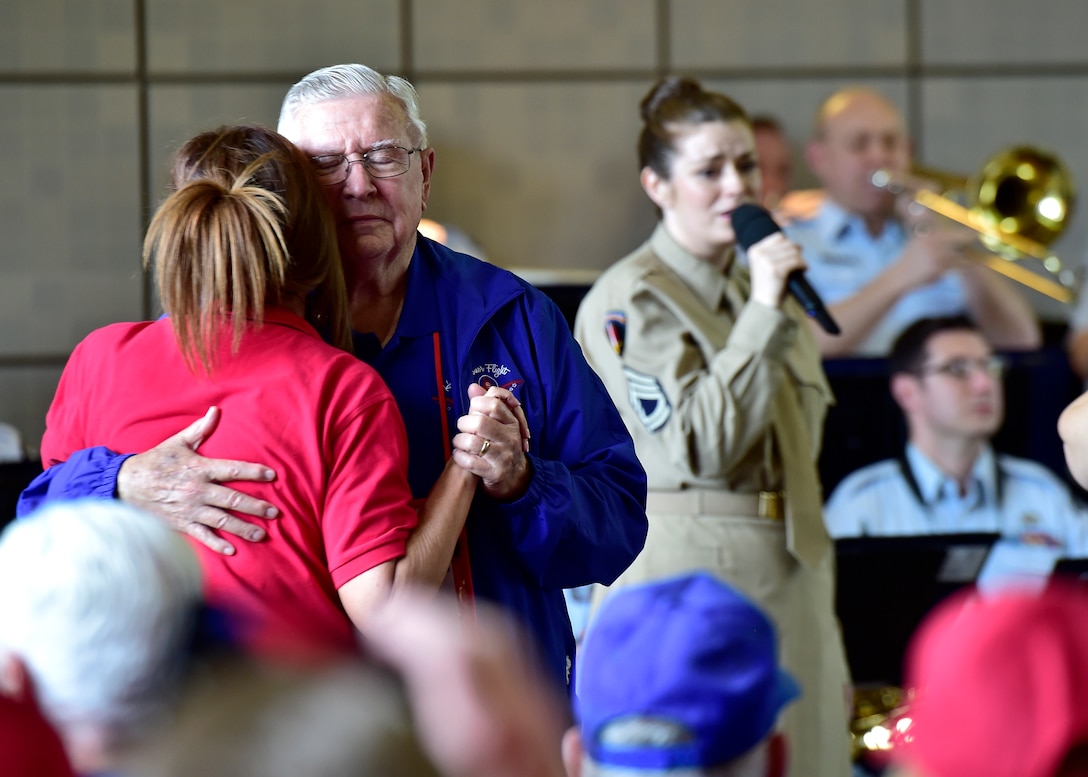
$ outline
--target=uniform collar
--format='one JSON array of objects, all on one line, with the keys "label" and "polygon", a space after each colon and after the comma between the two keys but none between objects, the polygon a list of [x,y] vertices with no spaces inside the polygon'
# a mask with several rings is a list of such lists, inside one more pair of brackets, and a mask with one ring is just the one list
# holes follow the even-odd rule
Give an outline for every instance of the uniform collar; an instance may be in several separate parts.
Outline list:
[{"label": "uniform collar", "polygon": [[[917,489],[917,495],[925,505],[931,506],[941,501],[944,497],[946,484],[952,480],[947,476],[913,444],[907,443],[905,458]],[[976,460],[972,468],[971,479],[978,483],[982,493],[982,504],[987,505],[999,505],[999,487],[995,455],[989,446],[985,446]]]},{"label": "uniform collar", "polygon": [[872,238],[869,234],[863,219],[859,216],[846,210],[829,198],[822,205],[814,221],[816,231],[823,243],[831,245],[851,237],[863,237],[869,240],[885,240],[892,239],[900,242],[905,235],[905,231],[898,221],[890,219],[885,222],[884,230],[878,238]]},{"label": "uniform collar", "polygon": [[737,264],[737,257],[735,256],[724,274],[711,265],[699,259],[678,244],[667,231],[663,224],[659,223],[651,238],[651,247],[655,254],[678,275],[709,308],[715,310],[719,309],[726,301],[726,289],[732,273]]}]

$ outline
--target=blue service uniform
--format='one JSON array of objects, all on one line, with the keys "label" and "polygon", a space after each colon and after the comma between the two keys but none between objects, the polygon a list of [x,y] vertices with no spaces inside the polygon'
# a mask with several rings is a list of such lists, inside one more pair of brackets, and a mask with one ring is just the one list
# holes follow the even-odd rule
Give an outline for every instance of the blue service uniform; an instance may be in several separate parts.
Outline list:
[{"label": "blue service uniform", "polygon": [[[546,672],[565,687],[570,681],[575,645],[562,590],[591,583],[611,583],[641,551],[647,534],[645,473],[636,456],[632,439],[601,381],[586,362],[557,306],[538,290],[512,274],[419,236],[407,277],[406,299],[395,333],[384,347],[371,335],[355,335],[356,354],[377,369],[397,399],[409,436],[409,477],[414,496],[425,497],[444,466],[445,446],[456,432],[456,419],[468,411],[468,383],[505,386],[521,401],[531,432],[530,464],[534,472],[527,492],[516,501],[501,503],[478,492],[467,522],[473,583],[477,598],[495,602],[518,619],[537,640]],[[24,515],[46,499],[92,496],[113,497],[121,457],[100,447],[79,452],[66,463],[49,469],[24,492],[18,512]]]},{"label": "blue service uniform", "polygon": [[[857,293],[900,257],[910,237],[899,222],[888,220],[880,236],[872,237],[861,218],[846,211],[828,199],[813,218],[798,220],[784,227],[786,235],[800,246],[807,265],[806,278],[825,303],[832,306]],[[967,311],[967,299],[964,284],[955,272],[948,272],[932,283],[908,292],[899,298],[854,351],[859,356],[882,356],[888,353],[896,337],[913,322],[926,317],[954,315]]]},{"label": "blue service uniform", "polygon": [[964,493],[913,445],[908,445],[902,458],[880,461],[852,473],[839,484],[825,506],[825,517],[831,537],[940,534],[974,532],[999,533],[1003,538],[993,549],[978,581],[982,588],[1000,587],[1010,583],[1037,584],[1046,579],[1058,557],[1088,556],[1088,514],[1064,483],[1046,467],[1028,460],[996,453],[987,446],[974,464],[968,487]]}]

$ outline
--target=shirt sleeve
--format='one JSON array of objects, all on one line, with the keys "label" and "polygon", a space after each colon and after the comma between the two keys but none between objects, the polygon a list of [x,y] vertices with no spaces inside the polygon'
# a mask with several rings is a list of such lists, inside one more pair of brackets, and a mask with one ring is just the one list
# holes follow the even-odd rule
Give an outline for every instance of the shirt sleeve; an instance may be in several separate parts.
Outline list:
[{"label": "shirt sleeve", "polygon": [[132,454],[120,454],[104,447],[93,447],[76,451],[65,461],[52,465],[41,474],[20,494],[16,509],[16,516],[24,517],[50,501],[86,498],[112,499],[116,497],[116,484],[120,467]]},{"label": "shirt sleeve", "polygon": [[[322,530],[328,564],[334,584],[338,588],[371,568],[405,556],[408,538],[419,520],[412,506],[407,474],[408,446],[404,425],[392,395],[384,387],[379,391],[371,388],[363,406],[355,410],[333,433],[329,452],[331,465],[322,520]],[[347,378],[339,383],[353,389],[359,382]]]}]

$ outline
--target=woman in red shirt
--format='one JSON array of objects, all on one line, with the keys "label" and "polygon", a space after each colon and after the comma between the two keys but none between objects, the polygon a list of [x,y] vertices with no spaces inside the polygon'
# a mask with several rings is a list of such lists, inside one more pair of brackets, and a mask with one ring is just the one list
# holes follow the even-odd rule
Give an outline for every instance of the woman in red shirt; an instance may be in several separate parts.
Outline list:
[{"label": "woman in red shirt", "polygon": [[451,461],[416,518],[407,481],[408,443],[395,400],[375,371],[352,356],[345,289],[332,220],[308,159],[286,139],[269,129],[239,125],[199,134],[177,152],[174,167],[175,190],[162,204],[149,227],[144,246],[144,264],[153,267],[165,316],[152,322],[114,324],[91,333],[71,354],[47,418],[41,453],[47,467],[92,444],[128,453],[147,450],[215,405],[222,413],[217,429],[200,447],[203,455],[264,462],[278,473],[271,483],[237,483],[237,488],[280,507],[280,517],[263,521],[267,542],[245,543],[232,555],[220,555],[193,539],[204,569],[208,602],[232,615],[242,643],[262,652],[289,645],[338,651],[355,649],[355,631],[370,610],[405,584],[441,585],[478,480]]}]

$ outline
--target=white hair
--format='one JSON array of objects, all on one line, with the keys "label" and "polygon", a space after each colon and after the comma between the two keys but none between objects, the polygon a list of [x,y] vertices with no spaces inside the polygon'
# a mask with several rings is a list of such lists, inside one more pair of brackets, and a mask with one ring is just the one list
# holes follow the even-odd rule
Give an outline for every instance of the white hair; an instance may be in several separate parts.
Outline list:
[{"label": "white hair", "polygon": [[83,500],[52,503],[27,518],[11,523],[0,537],[0,651],[12,652],[25,663],[45,714],[62,730],[90,724],[103,730],[111,741],[120,742],[135,736],[169,705],[183,666],[182,653],[188,641],[201,597],[201,574],[196,556],[186,540],[155,519],[119,501]]},{"label": "white hair", "polygon": [[414,135],[414,141],[419,148],[428,148],[427,127],[420,114],[418,93],[412,84],[404,78],[392,75],[386,76],[365,65],[357,64],[341,64],[323,68],[309,74],[291,87],[284,98],[278,122],[278,131],[290,139],[292,135],[290,124],[295,112],[302,107],[363,95],[388,95],[397,100],[403,107],[408,119],[410,134]]}]

